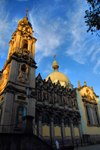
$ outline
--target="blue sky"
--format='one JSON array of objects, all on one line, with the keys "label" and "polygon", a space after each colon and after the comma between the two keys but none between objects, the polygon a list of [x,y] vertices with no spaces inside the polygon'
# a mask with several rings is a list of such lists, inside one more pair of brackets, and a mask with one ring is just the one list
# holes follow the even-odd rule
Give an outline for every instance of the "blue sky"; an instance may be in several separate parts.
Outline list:
[{"label": "blue sky", "polygon": [[53,72],[52,68],[52,64],[54,60],[53,56],[56,55],[56,59],[58,63],[59,67],[59,71],[63,73],[68,77],[70,81],[74,86],[74,87],[78,87],[78,79],[80,82],[81,86],[83,86],[85,81],[90,88],[92,85],[94,90],[97,95],[100,95],[100,41],[100,37],[91,34],[86,32],[87,28],[89,28],[85,25],[84,14],[85,16],[85,11],[88,7],[86,0],[0,0],[0,70],[2,70],[7,57],[8,52],[9,48],[9,42],[14,31],[16,30],[19,20],[24,18],[25,14],[27,8],[29,8],[28,15],[28,19],[32,25],[34,33],[33,36],[37,38],[35,59],[38,67],[36,71],[36,77],[39,72],[44,80],[49,74]]}]

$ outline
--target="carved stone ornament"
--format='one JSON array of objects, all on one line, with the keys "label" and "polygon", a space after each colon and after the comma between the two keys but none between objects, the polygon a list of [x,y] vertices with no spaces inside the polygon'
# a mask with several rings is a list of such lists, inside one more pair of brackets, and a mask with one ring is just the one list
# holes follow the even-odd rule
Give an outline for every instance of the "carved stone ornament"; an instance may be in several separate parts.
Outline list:
[{"label": "carved stone ornament", "polygon": [[19,70],[19,74],[17,78],[17,81],[20,82],[27,84],[28,84],[29,80],[28,82],[28,66],[25,64],[20,64]]},{"label": "carved stone ornament", "polygon": [[3,71],[2,76],[1,74],[0,87],[0,92],[2,92],[6,85],[8,80],[9,72],[9,68],[10,66],[8,64],[7,66]]}]

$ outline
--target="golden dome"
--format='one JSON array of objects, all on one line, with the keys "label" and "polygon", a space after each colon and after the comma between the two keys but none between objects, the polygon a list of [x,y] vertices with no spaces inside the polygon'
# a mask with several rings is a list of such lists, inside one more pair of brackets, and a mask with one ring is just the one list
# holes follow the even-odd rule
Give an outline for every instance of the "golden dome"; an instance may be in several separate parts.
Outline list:
[{"label": "golden dome", "polygon": [[56,83],[59,79],[59,81],[61,85],[65,84],[65,82],[70,82],[67,76],[60,72],[56,71],[54,71],[54,72],[47,76],[46,81],[47,81],[50,76],[51,81],[54,83]]},{"label": "golden dome", "polygon": [[61,85],[61,86],[65,86],[67,84],[65,83],[70,83],[70,82],[67,76],[60,72],[58,70],[59,67],[57,61],[54,61],[53,64],[52,69],[53,67],[53,73],[51,73],[51,74],[47,76],[46,80],[47,82],[49,78],[49,76],[52,82],[53,83],[57,83],[58,81],[59,79],[59,81]]}]

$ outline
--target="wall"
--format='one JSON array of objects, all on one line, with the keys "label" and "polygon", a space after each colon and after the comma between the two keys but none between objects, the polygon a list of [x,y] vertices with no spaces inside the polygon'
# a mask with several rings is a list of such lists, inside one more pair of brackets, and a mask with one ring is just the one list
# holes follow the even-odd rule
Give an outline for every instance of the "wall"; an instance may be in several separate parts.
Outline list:
[{"label": "wall", "polygon": [[[100,127],[92,126],[88,126],[87,123],[87,118],[85,109],[84,104],[82,100],[82,94],[83,96],[85,92],[86,94],[86,89],[89,88],[90,92],[91,90],[90,96],[93,96],[92,90],[88,87],[84,87],[79,91],[78,91],[80,102],[80,106],[79,106],[81,110],[82,114],[83,125],[84,127],[85,133],[83,134],[88,134],[93,135],[94,134],[99,135],[100,133]],[[96,99],[97,103],[99,103],[99,99],[95,96],[95,101]],[[100,112],[100,108],[99,111]],[[99,114],[100,117],[100,113]],[[83,127],[82,128],[83,130]]]}]

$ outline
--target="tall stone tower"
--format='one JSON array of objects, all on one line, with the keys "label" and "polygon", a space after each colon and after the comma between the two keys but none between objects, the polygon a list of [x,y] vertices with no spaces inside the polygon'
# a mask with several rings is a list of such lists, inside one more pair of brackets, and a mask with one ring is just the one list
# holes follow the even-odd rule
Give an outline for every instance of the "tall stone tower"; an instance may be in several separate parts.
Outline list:
[{"label": "tall stone tower", "polygon": [[0,124],[4,126],[0,126],[0,132],[21,132],[22,130],[22,123],[17,124],[19,123],[17,122],[21,122],[21,118],[27,114],[27,109],[28,101],[26,93],[26,87],[28,87],[32,88],[32,92],[30,97],[29,110],[29,115],[34,116],[35,116],[35,103],[36,99],[35,90],[35,74],[36,64],[34,58],[35,60],[35,43],[37,39],[33,37],[33,33],[32,26],[28,20],[27,15],[27,9],[25,18],[24,19],[19,21],[18,24],[16,31],[12,34],[12,39],[9,43],[10,45],[7,59],[4,66],[2,71],[0,73]]}]

